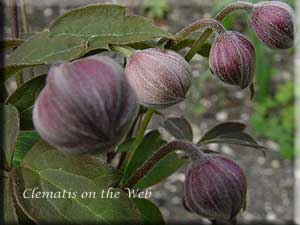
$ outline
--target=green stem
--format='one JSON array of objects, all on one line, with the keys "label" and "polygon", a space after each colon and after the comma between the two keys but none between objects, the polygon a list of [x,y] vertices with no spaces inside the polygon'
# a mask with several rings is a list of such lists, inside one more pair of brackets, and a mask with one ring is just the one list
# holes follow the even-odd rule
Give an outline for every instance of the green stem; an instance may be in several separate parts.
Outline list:
[{"label": "green stem", "polygon": [[21,13],[22,19],[23,29],[25,33],[29,33],[29,27],[28,16],[26,8],[26,4],[25,0],[20,0],[21,4]]},{"label": "green stem", "polygon": [[[220,22],[228,15],[232,12],[238,10],[243,10],[250,11],[252,10],[254,5],[250,3],[240,1],[229,4],[228,6],[227,6],[221,11],[216,15],[215,20],[220,21]],[[201,48],[207,39],[209,38],[213,31],[213,30],[209,28],[205,30],[205,31],[193,45],[187,54],[186,54],[185,58],[188,63]]]},{"label": "green stem", "polygon": [[[28,16],[26,8],[26,4],[25,0],[20,0],[21,4],[21,13],[23,29],[25,33],[29,33],[29,25]],[[30,78],[34,78],[34,72],[33,68],[29,68],[28,70]]]},{"label": "green stem", "polygon": [[23,72],[21,71],[16,74],[16,79],[17,87],[20,87],[24,82],[23,76]]},{"label": "green stem", "polygon": [[[7,97],[8,97],[8,93],[6,88],[5,83],[2,83],[0,86],[1,86],[2,92],[0,98],[0,103],[4,103]],[[1,80],[0,80],[0,82],[5,82]]]},{"label": "green stem", "polygon": [[198,20],[184,28],[182,30],[175,34],[175,41],[176,43],[180,43],[182,41],[192,33],[203,27],[208,27],[214,30],[219,33],[225,32],[225,28],[224,27],[219,21],[212,19],[200,19]]},{"label": "green stem", "polygon": [[126,171],[131,160],[135,152],[138,148],[142,141],[145,133],[145,131],[153,115],[154,111],[154,109],[149,108],[146,113],[142,121],[141,125],[138,130],[136,137],[132,145],[132,148],[128,155],[127,162],[126,161],[125,171]]},{"label": "green stem", "polygon": [[116,51],[121,53],[122,54],[127,58],[129,58],[136,50],[132,48],[127,46],[113,45],[109,47],[112,51]]},{"label": "green stem", "polygon": [[185,59],[187,62],[191,61],[191,60],[197,53],[201,48],[205,42],[213,32],[213,30],[209,29],[207,29],[193,45],[187,54],[186,53]]},{"label": "green stem", "polygon": [[[10,0],[11,14],[11,32],[13,37],[15,38],[19,38],[19,32],[18,15],[18,9],[16,0]],[[24,80],[23,79],[23,74],[24,73],[20,72],[16,74],[16,79],[17,87],[21,86],[22,85]]]}]

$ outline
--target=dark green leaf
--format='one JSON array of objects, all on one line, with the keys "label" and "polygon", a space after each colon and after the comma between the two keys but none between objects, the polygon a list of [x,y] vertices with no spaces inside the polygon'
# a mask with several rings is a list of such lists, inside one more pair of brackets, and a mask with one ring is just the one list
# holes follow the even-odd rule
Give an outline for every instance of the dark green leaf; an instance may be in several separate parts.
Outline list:
[{"label": "dark green leaf", "polygon": [[209,57],[210,52],[211,48],[211,44],[207,43],[206,43],[204,44],[203,44],[201,48],[197,53],[202,56],[205,57]]},{"label": "dark green leaf", "polygon": [[4,115],[4,123],[3,136],[4,137],[3,144],[1,142],[1,154],[4,154],[5,163],[4,166],[10,168],[12,164],[12,161],[14,156],[15,148],[19,130],[19,117],[17,109],[14,106],[10,105],[6,105],[0,108],[1,111],[0,115]]},{"label": "dark green leaf", "polygon": [[191,141],[193,140],[193,133],[192,128],[190,124],[187,120],[187,119],[182,116],[180,117],[167,117],[163,122],[162,126],[173,136],[178,139],[185,139]]},{"label": "dark green leaf", "polygon": [[34,128],[32,120],[32,114],[33,106],[25,110],[20,114],[20,121],[21,121],[20,125],[20,129],[23,130],[32,130]]},{"label": "dark green leaf", "polygon": [[[14,192],[17,199],[22,208],[31,219],[37,223],[64,223],[81,224],[85,223],[112,224],[118,223],[121,221],[125,223],[130,222],[136,222],[140,219],[140,215],[135,206],[126,193],[117,188],[110,189],[115,193],[120,192],[119,198],[102,198],[101,195],[102,190],[106,190],[120,180],[120,175],[112,168],[104,164],[100,161],[90,156],[77,156],[65,155],[49,146],[43,142],[38,142],[27,154],[22,162],[20,167],[14,169]],[[23,194],[24,190],[32,189],[36,188],[40,191],[51,193],[63,193],[65,191],[74,193],[70,195],[67,193],[65,198],[48,197],[47,199],[43,198],[23,198]],[[81,196],[83,192],[95,193],[95,197],[85,198]],[[25,193],[26,196],[31,193]]]},{"label": "dark green leaf", "polygon": [[154,225],[152,224],[159,225],[164,225],[165,223],[162,215],[158,207],[153,203],[150,200],[138,198],[134,198],[133,201],[139,210],[142,215],[142,220],[143,218],[142,224],[145,225]]},{"label": "dark green leaf", "polygon": [[19,165],[21,161],[22,161],[26,154],[32,147],[40,138],[37,132],[35,131],[22,131],[22,129],[19,133],[18,139],[17,140],[15,153],[14,158],[14,165]]},{"label": "dark green leaf", "polygon": [[3,213],[0,218],[0,224],[18,224],[18,218],[16,212],[16,208],[15,208],[12,196],[12,192],[10,191],[9,182],[9,178],[7,177],[3,177],[1,173],[0,181],[3,186],[2,185],[3,188],[0,193],[1,205],[2,203],[3,209],[1,208],[2,213]]},{"label": "dark green leaf", "polygon": [[126,152],[130,151],[130,150],[135,139],[136,138],[130,138],[126,139],[123,143],[118,146],[116,152]]},{"label": "dark green leaf", "polygon": [[[153,130],[146,134],[142,142],[136,151],[131,160],[125,172],[124,176],[124,180],[128,179],[138,168],[142,166],[145,161],[151,157],[154,153],[158,151],[160,147],[167,142],[160,138],[160,134],[157,130]],[[160,182],[160,181],[174,173],[177,169],[183,165],[184,161],[177,158],[176,152],[172,152],[166,156],[159,161],[154,168],[151,169],[148,174],[135,185],[135,188],[143,189],[151,186],[155,184]]]},{"label": "dark green leaf", "polygon": [[225,122],[227,123],[222,123],[217,125],[204,134],[204,136],[200,139],[201,140],[197,143],[200,144],[205,141],[215,138],[223,134],[227,133],[238,132],[242,132],[244,131],[246,127],[244,124],[236,122]]},{"label": "dark green leaf", "polygon": [[250,99],[254,99],[253,98],[255,94],[255,87],[253,83],[251,83],[249,88],[250,90]]},{"label": "dark green leaf", "polygon": [[0,52],[6,51],[12,49],[16,48],[17,47],[22,43],[23,43],[23,40],[19,39],[11,39],[7,40],[1,40],[0,43]]},{"label": "dark green leaf", "polygon": [[109,44],[116,44],[123,45],[150,40],[161,37],[173,38],[173,35],[155,26],[146,18],[139,16],[132,16],[126,15],[126,8],[118,5],[100,4],[95,4],[71,10],[56,20],[49,29],[52,36],[67,37],[77,37],[86,40],[90,49],[101,48],[107,49]]},{"label": "dark green leaf", "polygon": [[35,101],[38,96],[38,95],[44,86],[46,81],[46,75],[42,75],[34,78],[30,80],[25,83],[14,92],[7,98],[6,103],[9,103],[15,106],[18,110],[20,114],[20,123],[21,129],[31,129],[33,128],[32,121],[32,109]]},{"label": "dark green leaf", "polygon": [[[24,67],[22,68],[33,66],[47,64],[55,63],[64,61],[68,61],[76,58],[80,56],[87,48],[85,40],[78,37],[72,36],[57,36],[50,38],[49,35],[49,31],[46,30],[42,32],[37,34],[27,40],[14,51],[9,55],[6,65],[8,68],[13,67],[11,68],[18,67],[16,68]],[[8,74],[5,79],[9,78]]]},{"label": "dark green leaf", "polygon": [[218,136],[214,138],[210,139],[206,141],[201,142],[201,144],[218,143],[224,143],[231,144],[240,145],[257,149],[262,150],[263,152],[268,149],[267,148],[263,146],[258,144],[251,136],[245,133],[241,132],[235,132],[231,133],[225,133]]},{"label": "dark green leaf", "polygon": [[[190,39],[185,39],[185,40],[176,45],[171,48],[172,50],[177,51],[178,51],[187,47],[192,47],[195,41],[196,40]],[[197,53],[198,54],[202,56],[207,58],[208,57],[209,57],[210,50],[211,48],[211,44],[207,43],[205,43]]]},{"label": "dark green leaf", "polygon": [[3,81],[5,81],[11,77],[15,74],[21,71],[26,67],[31,67],[29,66],[20,66],[8,65],[10,66],[5,65],[5,67],[0,67],[0,72],[1,76],[5,76],[4,77]]},{"label": "dark green leaf", "polygon": [[66,155],[54,149],[42,141],[41,141],[36,144],[33,147],[27,154],[23,160],[21,165],[38,171],[45,170],[49,168],[55,169],[59,169],[63,170],[67,172],[86,177],[95,181],[98,186],[103,187],[107,187],[119,181],[120,177],[113,168],[102,164],[99,160],[93,157],[84,155],[76,156],[78,155]]},{"label": "dark green leaf", "polygon": [[129,46],[135,49],[144,49],[157,47],[157,45],[155,41],[147,41],[143,42],[138,42],[133,44],[129,44]]}]

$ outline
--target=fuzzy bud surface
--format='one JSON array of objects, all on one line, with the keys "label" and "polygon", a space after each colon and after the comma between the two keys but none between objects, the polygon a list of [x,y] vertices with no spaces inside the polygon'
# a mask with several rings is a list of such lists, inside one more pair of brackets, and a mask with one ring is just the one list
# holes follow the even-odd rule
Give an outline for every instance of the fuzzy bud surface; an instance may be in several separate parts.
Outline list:
[{"label": "fuzzy bud surface", "polygon": [[246,201],[247,183],[246,178],[241,168],[232,160],[220,154],[206,154],[201,158],[193,161],[187,171],[184,189],[184,203],[189,210],[208,219],[223,222],[227,222],[234,221],[237,215],[245,205]]},{"label": "fuzzy bud surface", "polygon": [[186,93],[190,87],[192,76],[192,70],[190,66],[181,55],[171,50],[164,50],[157,48],[149,48],[151,49],[142,50],[137,52],[132,55],[126,67],[126,74],[130,83],[137,93],[140,103],[146,107],[159,108],[165,108],[175,104],[185,99]]},{"label": "fuzzy bud surface", "polygon": [[251,83],[253,79],[255,71],[255,67],[256,59],[255,50],[253,46],[249,40],[243,35],[238,32],[232,31],[227,31],[222,33],[218,34],[211,48],[209,59],[210,68],[214,76],[218,77],[222,81],[225,83],[238,86],[242,89],[248,87]]},{"label": "fuzzy bud surface", "polygon": [[294,14],[292,8],[287,4],[282,2],[276,1],[270,1],[266,2],[262,2],[254,5],[251,16],[250,20],[250,24],[253,29],[261,41],[270,48],[285,49],[289,48],[293,46],[294,38]]},{"label": "fuzzy bud surface", "polygon": [[100,153],[106,152],[114,148],[124,137],[133,121],[138,109],[138,101],[135,93],[129,84],[126,78],[122,67],[109,57],[103,56],[92,56],[56,66],[52,66],[49,72],[46,85],[40,94],[35,104],[33,112],[33,121],[36,129],[42,138],[52,146],[67,153],[91,153],[95,152]]}]

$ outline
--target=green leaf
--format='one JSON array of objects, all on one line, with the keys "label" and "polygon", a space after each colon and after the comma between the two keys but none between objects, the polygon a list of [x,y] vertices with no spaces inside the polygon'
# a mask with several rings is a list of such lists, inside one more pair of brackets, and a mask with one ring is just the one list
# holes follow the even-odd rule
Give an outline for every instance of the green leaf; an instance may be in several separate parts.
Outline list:
[{"label": "green leaf", "polygon": [[13,162],[15,166],[16,165],[20,165],[20,163],[23,159],[27,153],[32,147],[40,138],[37,132],[35,131],[22,131],[22,129],[19,133],[18,139],[17,140],[15,153]]},{"label": "green leaf", "polygon": [[157,47],[157,43],[156,42],[151,40],[151,41],[138,42],[133,44],[129,44],[128,46],[133,48],[136,49],[142,49],[153,48]]},{"label": "green leaf", "polygon": [[204,134],[204,136],[199,140],[198,144],[200,144],[205,141],[215,138],[223,134],[228,133],[238,132],[242,132],[244,131],[246,127],[244,124],[236,122],[226,122],[217,125]]},{"label": "green leaf", "polygon": [[211,44],[207,43],[206,43],[204,44],[203,44],[201,48],[197,53],[198,54],[204,57],[208,58],[210,53],[211,48]]},{"label": "green leaf", "polygon": [[20,125],[21,129],[25,130],[26,129],[31,129],[33,128],[32,119],[32,110],[34,103],[40,92],[44,86],[46,81],[46,75],[43,75],[35,77],[34,78],[28,81],[21,86],[6,99],[6,103],[9,103],[15,106],[18,110],[20,114]]},{"label": "green leaf", "polygon": [[[128,179],[138,168],[142,166],[145,161],[151,157],[154,153],[158,151],[160,147],[167,142],[160,138],[160,134],[157,130],[153,130],[146,134],[142,142],[136,151],[131,160],[125,172],[124,176],[124,180]],[[151,186],[161,181],[172,174],[180,167],[183,165],[184,161],[177,158],[176,152],[171,152],[157,163],[155,167],[150,170],[148,174],[135,185],[135,188],[143,189]]]},{"label": "green leaf", "polygon": [[[190,39],[186,39],[181,42],[173,46],[171,49],[175,51],[178,51],[187,47],[189,47],[191,48],[196,40]],[[211,44],[207,43],[205,43],[197,53],[198,54],[204,57],[209,57],[211,46]]]},{"label": "green leaf", "polygon": [[127,139],[122,143],[118,146],[116,152],[126,152],[130,151],[130,150],[135,139],[136,138],[129,138]]},{"label": "green leaf", "polygon": [[155,26],[146,18],[139,16],[132,16],[126,15],[126,8],[118,5],[100,4],[94,4],[72,10],[69,11],[55,21],[50,28],[51,35],[57,37],[77,37],[86,40],[90,49],[103,48],[107,49],[109,44],[114,44],[123,45],[164,37],[173,38],[173,35]]},{"label": "green leaf", "polygon": [[82,176],[92,179],[96,182],[97,185],[104,188],[112,185],[118,182],[120,178],[121,174],[116,173],[114,169],[108,166],[102,164],[102,162],[98,159],[94,157],[83,155],[78,156],[76,155],[66,155],[56,150],[42,141],[41,141],[36,144],[33,147],[27,154],[23,160],[21,166],[23,166],[39,171],[50,168],[55,169],[59,169]]},{"label": "green leaf", "polygon": [[3,114],[4,124],[4,129],[1,131],[5,132],[2,134],[1,132],[1,136],[4,137],[3,143],[1,143],[1,154],[4,154],[4,167],[8,167],[6,169],[10,168],[12,164],[12,162],[14,155],[17,138],[19,130],[19,117],[17,109],[13,106],[9,105],[4,105],[4,106],[0,108],[0,113],[1,117]]},{"label": "green leaf", "polygon": [[230,133],[225,133],[211,139],[201,142],[201,144],[218,143],[223,143],[239,145],[254,148],[260,150],[262,150],[264,154],[266,149],[267,151],[267,148],[263,146],[258,144],[251,136],[245,133],[241,132],[234,132]]},{"label": "green leaf", "polygon": [[23,40],[21,39],[10,39],[8,40],[0,40],[0,52],[3,52],[8,50],[13,49],[17,47],[22,43],[23,43]]},{"label": "green leaf", "polygon": [[[0,197],[1,201],[3,207],[2,212],[4,212],[0,218],[0,224],[18,224],[18,219],[12,196],[12,192],[10,191],[9,182],[9,178],[5,177],[3,177],[3,174],[1,174],[0,181],[3,186],[2,185],[3,188],[0,193]],[[3,173],[3,171],[0,172]]]},{"label": "green leaf", "polygon": [[253,148],[260,150],[262,150],[265,155],[265,150],[267,150],[267,148],[263,146],[258,144],[250,135],[243,132],[246,128],[244,124],[235,122],[225,122],[227,123],[223,123],[219,124],[207,132],[200,140],[197,144],[199,145],[203,145],[213,143],[224,143],[231,144],[240,145]]},{"label": "green leaf", "polygon": [[255,94],[255,87],[253,83],[251,83],[249,87],[250,93],[250,99],[252,100]]},{"label": "green leaf", "polygon": [[182,116],[180,117],[167,117],[163,122],[162,126],[173,136],[178,139],[185,139],[191,141],[193,140],[193,133],[192,128],[190,124],[187,120],[187,119]]},{"label": "green leaf", "polygon": [[[49,35],[49,31],[46,30],[36,34],[32,37],[27,40],[14,51],[10,54],[7,60],[6,65],[8,68],[13,67],[22,68],[46,64],[56,63],[64,61],[68,61],[79,57],[82,53],[87,48],[85,40],[78,37],[72,36],[57,36],[50,38]],[[9,73],[5,78],[9,78]]]},{"label": "green leaf", "polygon": [[150,200],[138,198],[134,198],[133,201],[139,210],[142,215],[142,220],[143,218],[142,224],[145,225],[154,225],[152,224],[159,225],[164,225],[165,223],[162,215],[158,207],[153,203]]},{"label": "green leaf", "polygon": [[9,65],[5,65],[5,67],[0,67],[0,72],[1,76],[5,76],[4,77],[3,81],[5,81],[15,74],[23,70],[26,66]]},{"label": "green leaf", "polygon": [[[49,146],[43,142],[38,142],[27,154],[21,164],[21,166],[14,169],[14,192],[18,202],[24,211],[31,219],[37,223],[63,223],[81,224],[86,223],[113,224],[121,222],[136,222],[140,220],[140,214],[131,200],[126,193],[117,188],[111,188],[113,193],[120,193],[117,198],[104,198],[100,196],[103,189],[106,193],[107,189],[119,181],[120,175],[112,168],[93,157],[89,156],[81,156],[65,155]],[[50,195],[52,191],[52,197],[42,198],[23,198],[24,190],[35,189]],[[90,197],[85,199],[82,195],[85,192],[90,193]],[[64,191],[66,192],[65,197],[55,198],[54,194],[62,196]],[[24,196],[31,195],[27,191]]]}]

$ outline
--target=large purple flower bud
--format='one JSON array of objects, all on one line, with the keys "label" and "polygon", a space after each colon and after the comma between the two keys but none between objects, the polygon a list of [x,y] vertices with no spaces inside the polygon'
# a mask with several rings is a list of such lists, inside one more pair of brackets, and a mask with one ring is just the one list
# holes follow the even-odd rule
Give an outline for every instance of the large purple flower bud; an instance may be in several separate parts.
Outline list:
[{"label": "large purple flower bud", "polygon": [[58,66],[52,66],[47,78],[47,84],[40,94],[35,104],[33,112],[33,121],[36,129],[43,139],[58,149],[68,153],[91,153],[93,152],[102,153],[112,149],[121,141],[127,132],[137,112],[138,102],[136,95],[134,91],[129,84],[125,76],[124,69],[110,58],[103,56],[93,56],[86,58],[77,60],[69,63],[65,63]]},{"label": "large purple flower bud", "polygon": [[221,80],[226,83],[232,85],[236,85],[243,89],[250,85],[254,77],[256,57],[254,48],[250,41],[244,36],[238,32],[232,31],[227,31],[219,34],[216,38],[211,48],[209,59],[209,63],[213,74]]},{"label": "large purple flower bud", "polygon": [[184,189],[184,201],[185,205],[190,211],[207,218],[213,220],[224,222],[234,221],[237,215],[246,204],[247,183],[246,178],[241,168],[235,162],[221,154],[207,154],[191,163],[187,171]]},{"label": "large purple flower bud", "polygon": [[181,55],[171,50],[164,50],[157,48],[149,48],[151,49],[142,50],[135,53],[131,56],[126,67],[126,74],[132,86],[135,90],[142,105],[155,108],[164,108],[172,105],[184,100],[186,93],[191,85],[192,71],[190,66]]},{"label": "large purple flower bud", "polygon": [[285,3],[276,1],[269,1],[267,2],[262,2],[255,5],[252,11],[250,22],[251,27],[252,27],[261,41],[271,48],[275,48],[284,49],[289,48],[293,46],[294,38],[294,15],[293,11],[291,7]]}]

